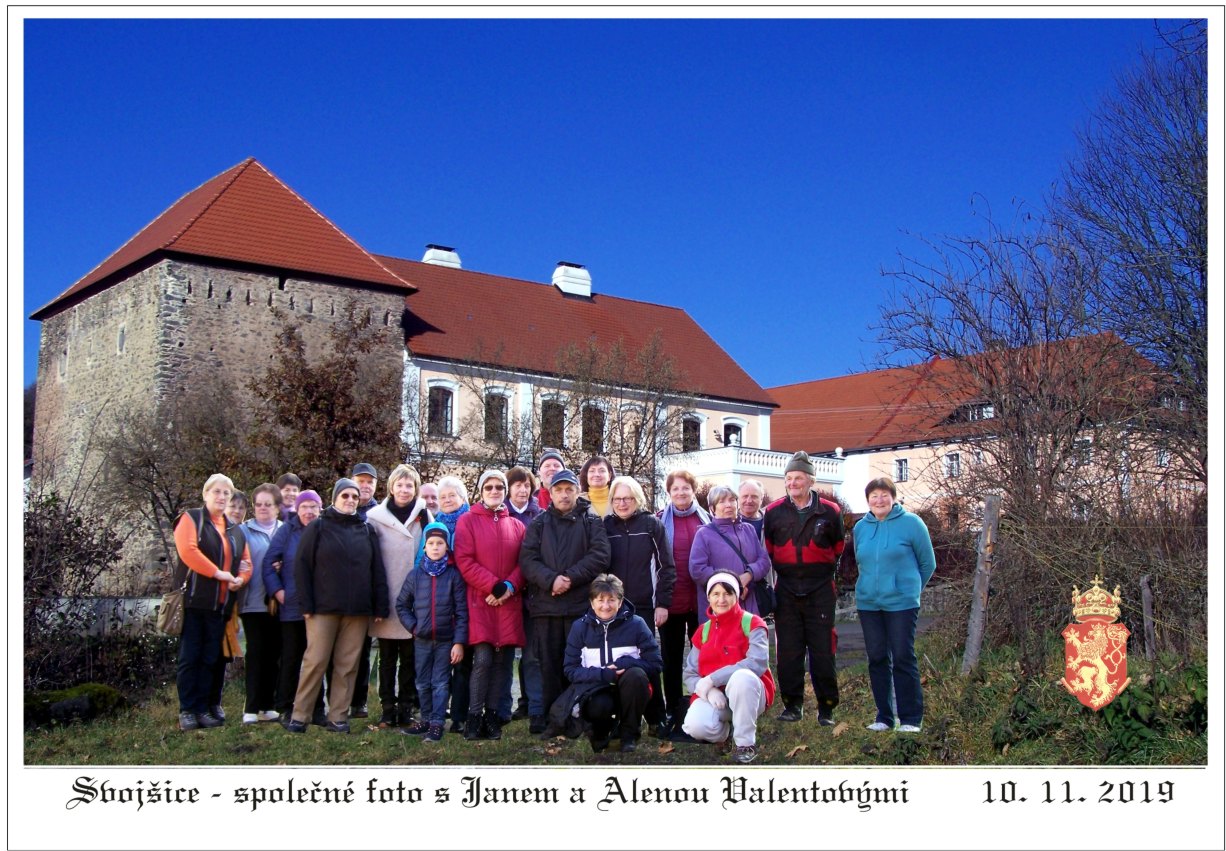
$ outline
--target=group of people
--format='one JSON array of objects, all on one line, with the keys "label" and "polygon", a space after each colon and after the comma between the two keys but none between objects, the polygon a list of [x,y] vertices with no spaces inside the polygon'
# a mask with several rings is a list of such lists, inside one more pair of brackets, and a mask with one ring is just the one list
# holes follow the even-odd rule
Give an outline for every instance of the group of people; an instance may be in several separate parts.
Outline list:
[{"label": "group of people", "polygon": [[[745,764],[756,758],[758,718],[781,697],[783,722],[801,722],[806,666],[816,695],[818,725],[831,725],[839,697],[835,665],[836,567],[845,547],[840,507],[815,490],[813,460],[799,451],[785,470],[785,496],[767,505],[760,482],[710,488],[705,509],[697,501],[698,482],[689,471],[673,471],[665,480],[668,503],[653,513],[637,480],[617,474],[607,457],[591,457],[576,474],[557,450],[546,449],[533,472],[523,467],[482,472],[472,503],[463,481],[452,475],[424,484],[414,468],[403,463],[390,472],[385,499],[377,501],[378,472],[363,462],[333,485],[328,503],[291,473],[242,495],[224,474],[206,480],[202,508],[185,511],[174,528],[186,601],[177,675],[181,730],[216,727],[226,720],[220,697],[226,660],[238,654],[237,622],[246,634],[246,700],[242,723],[278,721],[297,734],[313,723],[346,734],[351,717],[365,717],[372,639],[378,639],[380,725],[438,743],[448,717],[465,739],[501,739],[504,724],[525,717],[532,734],[586,736],[598,753],[618,739],[623,753],[636,750],[645,720],[657,735],[679,741],[732,742],[732,759]],[[856,526],[857,594],[877,715],[869,730],[919,731],[924,709],[913,645],[921,591],[936,563],[923,521],[899,505],[893,481],[880,477],[865,489],[870,511]],[[774,615],[778,684],[770,665],[771,634],[763,617]],[[511,707],[517,650],[521,705]]]}]

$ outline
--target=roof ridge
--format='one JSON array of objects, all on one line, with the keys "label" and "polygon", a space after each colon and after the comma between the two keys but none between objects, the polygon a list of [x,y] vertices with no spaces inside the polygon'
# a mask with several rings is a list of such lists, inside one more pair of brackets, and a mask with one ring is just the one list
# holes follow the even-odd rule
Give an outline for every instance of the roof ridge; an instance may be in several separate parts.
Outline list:
[{"label": "roof ridge", "polygon": [[[104,256],[102,260],[78,278],[69,288],[46,305],[34,312],[37,314],[61,298],[75,287],[90,277],[157,223],[169,212],[193,193],[232,170],[238,173],[242,167],[254,161],[254,157],[250,157],[245,160],[220,172],[184,193],[125,241],[115,250]],[[180,230],[172,239],[159,246],[164,249],[180,237],[184,231]]]},{"label": "roof ridge", "polygon": [[415,291],[415,286],[401,277],[382,263],[369,251],[363,247],[338,226],[325,216],[313,205],[260,162],[252,160],[267,175],[275,181],[304,205],[322,221],[382,270]]},{"label": "roof ridge", "polygon": [[[468,268],[461,268],[447,267],[384,253],[374,253],[374,256],[386,258],[399,262],[431,267],[433,269],[447,270],[448,273],[465,273],[538,286],[549,287],[553,286],[552,282],[539,281]],[[648,305],[676,311],[685,312],[682,308],[641,299],[636,299],[599,291],[593,293],[593,297],[598,296],[602,298]]]},{"label": "roof ridge", "polygon": [[[204,215],[251,165],[256,162],[255,157],[249,157],[227,170],[234,172],[233,176],[220,187],[208,202],[203,205],[197,214],[189,218],[182,228],[174,234],[164,243],[163,248],[168,248],[185,235],[187,231],[201,219]],[[168,208],[167,212],[189,195],[227,172],[223,171],[186,194]]]}]

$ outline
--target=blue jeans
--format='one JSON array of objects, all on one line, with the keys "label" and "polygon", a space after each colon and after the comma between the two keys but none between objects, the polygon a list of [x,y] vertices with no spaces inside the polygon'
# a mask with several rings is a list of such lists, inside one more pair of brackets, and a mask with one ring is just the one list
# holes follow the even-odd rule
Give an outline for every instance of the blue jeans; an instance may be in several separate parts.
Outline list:
[{"label": "blue jeans", "polygon": [[444,724],[450,693],[451,666],[450,661],[450,653],[453,642],[437,642],[416,637],[414,647],[416,674],[416,682],[423,719],[432,724]]},{"label": "blue jeans", "polygon": [[894,612],[858,610],[867,654],[870,683],[877,710],[876,721],[893,726],[895,715],[892,698],[896,698],[898,723],[919,726],[923,717],[923,696],[914,644],[919,608]]},{"label": "blue jeans", "polygon": [[177,662],[177,687],[180,712],[207,713],[212,706],[214,669],[220,656],[222,635],[225,627],[225,619],[221,611],[185,608]]},{"label": "blue jeans", "polygon": [[525,645],[522,650],[519,667],[521,688],[521,701],[526,697],[530,716],[543,716],[547,713],[549,708],[543,704],[541,693],[541,684],[540,665],[533,649],[532,637],[534,632],[531,619],[525,606],[523,623],[525,632]]}]

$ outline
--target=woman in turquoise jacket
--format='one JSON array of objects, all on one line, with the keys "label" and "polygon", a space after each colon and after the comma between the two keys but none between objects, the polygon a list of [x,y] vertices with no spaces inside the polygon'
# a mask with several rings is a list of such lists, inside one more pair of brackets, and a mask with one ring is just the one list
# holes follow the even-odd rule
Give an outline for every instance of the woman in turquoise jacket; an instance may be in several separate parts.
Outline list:
[{"label": "woman in turquoise jacket", "polygon": [[859,573],[856,588],[856,601],[868,658],[870,683],[877,709],[876,719],[867,729],[886,732],[895,726],[895,701],[899,732],[920,732],[923,714],[923,698],[914,644],[921,592],[935,570],[935,557],[928,529],[921,519],[896,502],[896,486],[890,477],[872,479],[865,491],[870,511],[854,527],[855,556]]}]

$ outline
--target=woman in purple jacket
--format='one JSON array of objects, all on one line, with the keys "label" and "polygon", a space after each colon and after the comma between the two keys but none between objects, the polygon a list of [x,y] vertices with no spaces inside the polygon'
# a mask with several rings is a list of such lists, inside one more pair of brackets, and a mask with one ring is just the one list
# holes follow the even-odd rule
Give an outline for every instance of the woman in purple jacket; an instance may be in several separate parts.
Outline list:
[{"label": "woman in purple jacket", "polygon": [[[705,588],[708,580],[716,573],[725,572],[734,575],[740,583],[740,606],[746,611],[761,615],[751,586],[752,582],[766,579],[771,565],[769,557],[753,525],[739,517],[737,493],[728,487],[720,485],[712,488],[708,495],[708,503],[712,516],[711,522],[697,529],[690,554],[689,571],[697,587]],[[699,625],[708,620],[705,608],[699,611]]]}]

